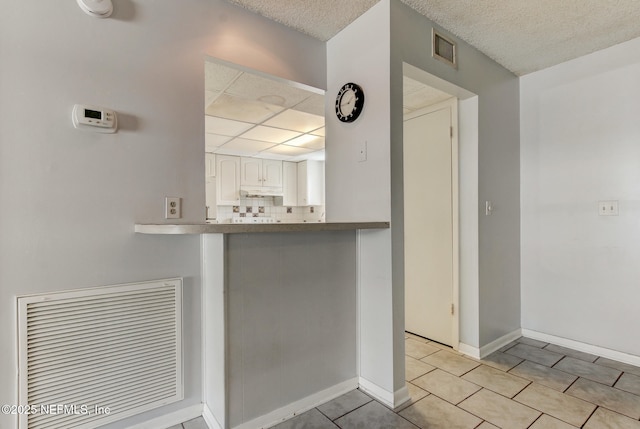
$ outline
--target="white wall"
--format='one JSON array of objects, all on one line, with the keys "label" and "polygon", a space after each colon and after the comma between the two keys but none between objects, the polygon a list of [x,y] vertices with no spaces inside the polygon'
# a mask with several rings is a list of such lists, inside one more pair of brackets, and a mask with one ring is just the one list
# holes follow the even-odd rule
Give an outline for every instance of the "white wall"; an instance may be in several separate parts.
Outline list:
[{"label": "white wall", "polygon": [[[199,237],[143,236],[132,233],[135,222],[163,222],[163,197],[167,195],[183,197],[183,222],[195,222],[204,220],[203,58],[207,54],[317,87],[325,85],[325,44],[218,0],[198,0],[138,2],[117,0],[113,17],[101,21],[85,15],[74,2],[10,2],[3,5],[0,21],[0,201],[12,209],[0,212],[0,404],[13,404],[17,402],[15,300],[16,295],[180,276],[184,277],[185,401],[126,420],[128,425],[201,402],[200,247]],[[98,135],[73,129],[70,116],[73,103],[89,103],[114,108],[120,115],[121,130],[115,135]],[[13,417],[0,414],[0,427],[13,427]]]},{"label": "white wall", "polygon": [[[640,38],[521,78],[522,264],[522,328],[640,356],[640,344],[634,331],[640,320],[637,304],[640,299],[640,164]],[[619,200],[620,216],[598,217],[598,200]]]},{"label": "white wall", "polygon": [[[325,117],[326,127],[325,195],[328,221],[390,221],[390,166],[389,162],[390,108],[390,82],[389,78],[390,44],[388,1],[384,0],[377,4],[327,42],[327,84]],[[361,115],[354,123],[341,123],[335,115],[335,98],[340,88],[348,82],[354,82],[361,86],[365,95],[365,105]],[[360,147],[364,141],[367,145],[367,160],[361,163],[358,158]]]},{"label": "white wall", "polygon": [[[391,202],[390,157],[390,36],[389,1],[381,1],[327,42],[326,160],[325,164],[327,221],[390,221]],[[394,336],[391,254],[391,230],[359,232],[358,256],[359,352],[359,375],[362,383],[381,394],[378,398],[393,404],[393,393],[404,386],[404,359],[394,369],[398,346]],[[354,123],[340,123],[334,112],[335,97],[342,85],[352,81],[361,86],[365,95],[365,105],[361,115]],[[358,160],[359,146],[366,141],[368,158],[363,163]],[[394,382],[401,378],[401,385]]]}]

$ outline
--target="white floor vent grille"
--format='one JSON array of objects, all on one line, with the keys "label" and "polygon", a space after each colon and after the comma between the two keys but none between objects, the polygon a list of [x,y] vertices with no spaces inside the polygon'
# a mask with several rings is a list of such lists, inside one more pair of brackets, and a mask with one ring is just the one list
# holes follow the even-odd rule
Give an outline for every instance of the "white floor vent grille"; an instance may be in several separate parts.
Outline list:
[{"label": "white floor vent grille", "polygon": [[22,413],[19,418],[19,429],[89,429],[183,399],[181,334],[182,282],[180,278],[160,281],[88,289],[18,298],[19,360],[19,398],[22,411],[28,410],[30,414]]}]

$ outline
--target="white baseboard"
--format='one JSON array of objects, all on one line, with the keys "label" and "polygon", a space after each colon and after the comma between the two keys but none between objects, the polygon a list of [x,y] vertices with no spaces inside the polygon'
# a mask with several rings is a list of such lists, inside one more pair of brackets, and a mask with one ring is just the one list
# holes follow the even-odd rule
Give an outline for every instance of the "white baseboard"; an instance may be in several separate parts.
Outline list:
[{"label": "white baseboard", "polygon": [[479,348],[468,345],[463,343],[459,343],[458,351],[475,359],[482,359],[506,345],[522,336],[523,334],[521,329],[517,329]]},{"label": "white baseboard", "polygon": [[522,329],[522,335],[529,338],[546,342],[580,351],[636,366],[640,366],[640,356],[633,355],[618,351],[594,345],[539,332],[527,329]]},{"label": "white baseboard", "polygon": [[196,404],[162,416],[149,420],[148,421],[130,426],[126,429],[151,429],[168,428],[186,421],[194,419],[201,416],[203,412],[203,404]]},{"label": "white baseboard", "polygon": [[393,408],[394,410],[398,408],[408,402],[411,401],[411,398],[407,387],[406,384],[402,388],[394,392],[394,406]]},{"label": "white baseboard", "polygon": [[359,377],[359,388],[370,396],[393,410],[411,399],[406,385],[395,392],[390,392],[362,377]]},{"label": "white baseboard", "polygon": [[459,343],[458,348],[458,352],[468,356],[475,359],[480,359],[480,348],[468,345],[464,343]]},{"label": "white baseboard", "polygon": [[485,345],[480,348],[480,359],[484,358],[494,352],[498,350],[506,345],[523,336],[522,330],[519,328]]},{"label": "white baseboard", "polygon": [[204,404],[202,416],[206,423],[209,429],[222,429],[222,427],[217,420],[213,414],[210,408],[205,404]]},{"label": "white baseboard", "polygon": [[354,378],[340,383],[322,391],[302,399],[247,422],[234,427],[233,429],[259,429],[268,428],[284,421],[344,394],[354,389],[358,388],[358,379]]}]

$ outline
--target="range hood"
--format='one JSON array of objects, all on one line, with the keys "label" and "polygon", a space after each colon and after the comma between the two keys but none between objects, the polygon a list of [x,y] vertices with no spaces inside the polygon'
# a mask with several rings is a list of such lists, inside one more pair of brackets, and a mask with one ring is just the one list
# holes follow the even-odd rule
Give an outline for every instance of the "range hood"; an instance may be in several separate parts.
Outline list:
[{"label": "range hood", "polygon": [[247,187],[241,186],[240,191],[240,196],[244,198],[253,198],[276,197],[283,197],[283,188],[267,187]]}]

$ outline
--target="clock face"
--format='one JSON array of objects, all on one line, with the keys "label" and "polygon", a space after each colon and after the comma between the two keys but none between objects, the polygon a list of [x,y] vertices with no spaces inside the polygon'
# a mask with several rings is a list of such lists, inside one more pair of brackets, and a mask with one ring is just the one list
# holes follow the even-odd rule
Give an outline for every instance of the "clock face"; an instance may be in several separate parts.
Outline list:
[{"label": "clock face", "polygon": [[364,105],[364,93],[359,85],[352,83],[346,83],[340,90],[336,98],[336,103],[335,107],[336,115],[341,122],[352,122],[356,120],[361,113]]}]

